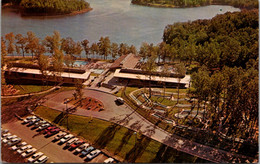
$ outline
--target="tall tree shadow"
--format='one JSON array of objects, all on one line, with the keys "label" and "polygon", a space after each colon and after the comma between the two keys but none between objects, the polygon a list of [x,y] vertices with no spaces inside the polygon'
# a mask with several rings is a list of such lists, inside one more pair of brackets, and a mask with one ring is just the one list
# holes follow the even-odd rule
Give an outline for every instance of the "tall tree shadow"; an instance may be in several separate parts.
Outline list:
[{"label": "tall tree shadow", "polygon": [[95,142],[95,146],[100,147],[98,148],[103,148],[113,139],[115,134],[121,127],[119,125],[115,124],[114,124],[112,125],[111,125],[104,130],[99,136],[97,140]]},{"label": "tall tree shadow", "polygon": [[56,117],[54,117],[56,118],[52,121],[57,124],[62,120],[64,119],[62,118],[64,118],[66,114],[62,112]]},{"label": "tall tree shadow", "polygon": [[122,139],[120,144],[115,151],[115,154],[118,154],[122,149],[125,144],[127,144],[127,143],[133,134],[133,131],[129,129],[128,130],[124,135]]},{"label": "tall tree shadow", "polygon": [[137,139],[137,140],[133,148],[126,154],[125,158],[128,162],[133,163],[141,156],[146,149],[149,144],[151,140],[151,139],[143,135],[142,135],[140,139]]}]

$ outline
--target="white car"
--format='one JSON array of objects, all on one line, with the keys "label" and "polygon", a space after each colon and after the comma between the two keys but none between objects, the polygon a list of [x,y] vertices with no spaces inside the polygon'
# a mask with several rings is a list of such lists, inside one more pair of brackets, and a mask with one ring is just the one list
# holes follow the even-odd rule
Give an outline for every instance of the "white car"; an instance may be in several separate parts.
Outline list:
[{"label": "white car", "polygon": [[3,139],[4,138],[12,135],[11,134],[9,131],[8,133],[2,134]]},{"label": "white car", "polygon": [[11,147],[12,150],[16,150],[19,149],[19,148],[24,146],[28,144],[26,142],[22,142],[22,143],[15,145]]},{"label": "white car", "polygon": [[97,150],[93,150],[92,152],[89,152],[91,153],[87,155],[87,159],[91,160],[92,159],[94,158],[102,152],[98,149],[95,149]]},{"label": "white car", "polygon": [[23,156],[24,158],[29,156],[36,152],[38,150],[35,148],[30,148],[32,149],[28,149],[23,153],[21,154],[22,158]]},{"label": "white car", "polygon": [[79,146],[75,151],[75,153],[79,153],[84,149],[90,146],[88,145],[90,144],[86,143],[84,144]]},{"label": "white car", "polygon": [[60,140],[60,144],[62,144],[66,142],[70,139],[74,137],[72,134],[69,134],[65,136],[61,139]]},{"label": "white car", "polygon": [[37,152],[39,153],[36,153],[31,157],[28,159],[28,162],[31,163],[35,161],[43,155],[43,153],[41,152]]},{"label": "white car", "polygon": [[6,139],[10,140],[18,137],[15,135],[13,135],[11,136],[6,137]]},{"label": "white car", "polygon": [[44,155],[42,156],[36,161],[33,163],[44,163],[50,158]]},{"label": "white car", "polygon": [[26,150],[32,148],[32,146],[31,145],[28,145],[24,146],[17,150],[18,153],[20,154],[24,152]]},{"label": "white car", "polygon": [[29,122],[30,120],[38,118],[35,116],[29,116],[25,118],[22,123],[25,124]]},{"label": "white car", "polygon": [[21,142],[21,138],[14,138],[10,140],[7,144],[8,146],[12,146],[17,144],[17,143]]},{"label": "white car", "polygon": [[54,139],[54,140],[58,140],[65,136],[67,133],[66,132],[62,132],[58,134],[57,135]]},{"label": "white car", "polygon": [[105,161],[104,159],[104,163],[113,163],[115,160],[114,159],[110,157],[111,158],[107,158]]},{"label": "white car", "polygon": [[38,129],[39,131],[45,129],[50,126],[52,126],[48,123],[44,124],[42,124]]},{"label": "white car", "polygon": [[74,143],[75,142],[79,140],[78,138],[73,138],[69,140],[66,144],[67,147]]}]

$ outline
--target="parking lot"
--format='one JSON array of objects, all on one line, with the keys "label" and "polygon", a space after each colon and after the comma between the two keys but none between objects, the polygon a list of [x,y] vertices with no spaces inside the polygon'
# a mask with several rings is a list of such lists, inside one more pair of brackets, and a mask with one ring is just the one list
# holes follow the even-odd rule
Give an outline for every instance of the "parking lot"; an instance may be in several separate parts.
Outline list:
[{"label": "parking lot", "polygon": [[[44,135],[36,131],[36,129],[32,130],[30,129],[34,126],[28,127],[22,124],[21,125],[22,121],[17,121],[9,123],[5,124],[1,124],[3,129],[8,129],[11,134],[15,134],[28,144],[32,145],[33,147],[37,149],[37,152],[42,152],[47,156],[49,157],[47,163],[53,162],[56,163],[80,163],[84,162],[95,163],[103,163],[105,159],[109,157],[102,153],[93,159],[89,161],[85,161],[86,157],[81,158],[78,153],[76,156],[73,152],[76,150],[72,150],[66,149],[65,144],[59,145],[58,142],[60,141],[53,142],[54,137],[58,134],[56,134],[48,138],[44,137]],[[13,151],[13,153],[18,153],[15,151]]]}]

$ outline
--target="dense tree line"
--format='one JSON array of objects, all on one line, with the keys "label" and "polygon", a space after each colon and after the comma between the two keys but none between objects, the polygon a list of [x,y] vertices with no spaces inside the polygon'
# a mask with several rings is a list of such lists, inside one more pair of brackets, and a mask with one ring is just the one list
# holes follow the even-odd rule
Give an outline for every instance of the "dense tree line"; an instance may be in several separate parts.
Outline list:
[{"label": "dense tree line", "polygon": [[235,7],[252,9],[253,8],[258,8],[258,1],[256,0],[132,0],[132,3],[135,4],[150,6],[161,7],[193,7],[209,5],[215,4],[213,5],[230,5]]},{"label": "dense tree line", "polygon": [[90,8],[90,7],[89,3],[83,0],[6,0],[1,4],[6,3],[11,3],[17,5],[19,5],[19,7],[23,13],[29,13],[50,14],[68,14],[72,12]]},{"label": "dense tree line", "polygon": [[81,55],[84,49],[85,55],[88,58],[92,58],[107,59],[108,55],[115,59],[120,56],[127,54],[132,53],[136,54],[136,49],[134,45],[129,46],[125,43],[117,44],[110,41],[109,37],[101,37],[97,43],[95,42],[90,45],[89,41],[86,38],[85,40],[76,42],[70,37],[65,38],[61,38],[59,32],[55,31],[53,35],[47,36],[42,40],[35,35],[32,31],[28,31],[26,35],[10,33],[6,34],[2,39],[2,44],[5,54],[4,56],[8,55],[14,55],[14,54],[23,56],[23,57],[27,54],[31,54],[31,56],[37,58],[41,55],[51,54],[54,55],[59,50],[63,55],[67,59],[72,59],[81,58]]},{"label": "dense tree line", "polygon": [[66,14],[70,13],[74,11],[79,11],[84,9],[89,8],[89,3],[88,3],[83,0],[22,0],[20,4],[24,11],[28,13],[49,13],[62,14]]},{"label": "dense tree line", "polygon": [[227,13],[223,15],[218,15],[210,20],[201,20],[185,23],[175,23],[175,24],[166,26],[163,37],[164,42],[170,45],[174,51],[173,55],[183,61],[189,63],[192,61],[196,61],[201,65],[205,65],[209,68],[221,68],[224,66],[228,66],[232,67],[236,66],[245,68],[247,62],[251,59],[256,59],[258,56],[258,32],[259,28],[258,19],[258,10],[244,10],[246,11],[231,13]]}]

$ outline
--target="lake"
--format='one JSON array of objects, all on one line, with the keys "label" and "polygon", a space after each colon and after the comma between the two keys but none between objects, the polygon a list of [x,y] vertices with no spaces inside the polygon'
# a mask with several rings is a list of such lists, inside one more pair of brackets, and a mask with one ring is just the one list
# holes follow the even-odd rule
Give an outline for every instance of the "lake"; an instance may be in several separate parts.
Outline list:
[{"label": "lake", "polygon": [[33,31],[36,35],[42,39],[47,35],[52,35],[54,30],[59,31],[62,37],[71,37],[76,41],[81,41],[85,39],[89,39],[90,43],[97,42],[101,36],[108,36],[112,42],[132,44],[139,48],[142,42],[152,43],[156,44],[162,41],[163,31],[166,25],[176,22],[182,22],[191,21],[199,19],[209,19],[218,14],[222,14],[229,11],[231,12],[240,11],[240,9],[229,6],[214,5],[202,7],[190,8],[158,8],[134,5],[132,5],[130,0],[87,0],[93,9],[92,11],[80,15],[51,18],[35,17],[22,17],[18,14],[10,10],[12,9],[3,9],[1,21],[2,21],[2,36],[10,32],[25,34],[29,31]]}]

